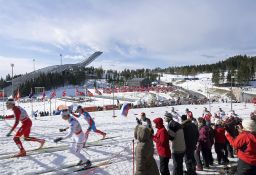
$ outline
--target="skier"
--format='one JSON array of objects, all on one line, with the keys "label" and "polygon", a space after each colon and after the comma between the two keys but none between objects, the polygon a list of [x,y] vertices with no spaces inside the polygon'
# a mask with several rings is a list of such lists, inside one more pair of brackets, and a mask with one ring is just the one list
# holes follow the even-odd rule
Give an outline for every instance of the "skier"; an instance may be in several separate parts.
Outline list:
[{"label": "skier", "polygon": [[88,122],[89,126],[87,129],[87,131],[85,133],[85,144],[87,140],[90,132],[92,130],[97,133],[101,134],[104,137],[101,139],[105,139],[106,135],[107,134],[97,129],[96,128],[95,122],[94,121],[88,112],[84,111],[85,110],[81,107],[83,106],[78,106],[76,110],[77,113],[78,111],[79,115],[77,115],[73,113],[74,116],[77,117],[81,117],[79,116],[83,115],[85,120]]},{"label": "skier", "polygon": [[[87,167],[91,166],[91,161],[85,158],[86,157],[82,154],[80,152],[83,147],[84,141],[84,134],[81,127],[80,123],[75,118],[71,116],[69,111],[67,110],[63,110],[61,114],[63,120],[67,120],[70,126],[69,127],[69,133],[63,137],[59,137],[53,140],[56,143],[62,140],[72,137],[72,142],[69,149],[72,154],[73,154],[81,160],[76,164],[79,165],[85,165],[85,167]],[[66,130],[67,128],[63,129]]]},{"label": "skier", "polygon": [[7,110],[8,109],[12,109],[14,113],[14,115],[10,115],[5,117],[6,118],[15,118],[15,122],[8,134],[6,135],[7,137],[11,136],[11,133],[15,130],[19,123],[20,121],[22,124],[22,125],[16,133],[13,139],[16,144],[20,150],[20,152],[14,156],[17,157],[26,156],[26,152],[20,140],[20,137],[24,135],[24,140],[29,141],[35,141],[40,143],[40,145],[38,149],[42,148],[45,142],[45,140],[44,139],[40,139],[33,137],[29,137],[32,125],[32,122],[27,113],[22,107],[18,106],[15,105],[15,101],[12,99],[8,99],[6,103]]}]

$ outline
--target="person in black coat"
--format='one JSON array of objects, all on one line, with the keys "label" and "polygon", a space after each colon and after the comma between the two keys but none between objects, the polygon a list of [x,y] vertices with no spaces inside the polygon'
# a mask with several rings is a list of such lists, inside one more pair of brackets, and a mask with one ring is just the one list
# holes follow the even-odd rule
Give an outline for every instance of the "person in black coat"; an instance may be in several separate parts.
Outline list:
[{"label": "person in black coat", "polygon": [[187,119],[187,115],[182,115],[181,117],[183,130],[184,134],[185,142],[186,146],[185,157],[185,161],[187,169],[187,174],[190,175],[196,175],[196,161],[194,155],[194,153],[196,149],[197,142],[199,137],[199,133],[197,125],[193,123],[192,122],[190,119]]}]

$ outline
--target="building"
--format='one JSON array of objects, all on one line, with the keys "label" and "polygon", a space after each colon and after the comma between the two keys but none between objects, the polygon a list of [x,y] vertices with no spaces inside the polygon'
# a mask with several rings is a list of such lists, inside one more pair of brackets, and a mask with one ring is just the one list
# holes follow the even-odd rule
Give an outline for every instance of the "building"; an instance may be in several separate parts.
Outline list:
[{"label": "building", "polygon": [[127,80],[127,86],[133,87],[138,86],[136,87],[140,86],[144,86],[144,84],[145,78],[132,78],[134,79]]}]

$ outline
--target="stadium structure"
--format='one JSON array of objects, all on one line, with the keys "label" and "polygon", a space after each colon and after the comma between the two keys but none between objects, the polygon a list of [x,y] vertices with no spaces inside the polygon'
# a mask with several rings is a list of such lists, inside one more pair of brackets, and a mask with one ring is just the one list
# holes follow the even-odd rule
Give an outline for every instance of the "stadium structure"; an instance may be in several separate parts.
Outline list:
[{"label": "stadium structure", "polygon": [[[98,52],[95,52],[87,58],[81,62],[74,64],[70,64],[58,65],[50,66],[36,70],[32,72],[28,73],[13,79],[13,90],[16,90],[19,86],[27,81],[38,78],[41,74],[54,73],[62,73],[63,71],[79,69],[79,68],[88,66],[91,63],[104,52],[96,51]],[[5,95],[10,96],[12,92],[12,85],[10,85],[4,88]]]}]

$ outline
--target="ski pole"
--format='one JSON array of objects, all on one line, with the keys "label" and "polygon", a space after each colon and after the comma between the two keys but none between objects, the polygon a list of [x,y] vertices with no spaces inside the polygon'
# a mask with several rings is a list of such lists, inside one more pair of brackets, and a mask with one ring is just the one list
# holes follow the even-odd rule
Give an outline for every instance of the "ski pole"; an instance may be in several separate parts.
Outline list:
[{"label": "ski pole", "polygon": [[81,150],[85,152],[90,158],[92,156],[86,151],[82,148]]},{"label": "ski pole", "polygon": [[132,144],[132,152],[133,166],[133,175],[134,175],[134,138],[132,141],[133,146]]}]

